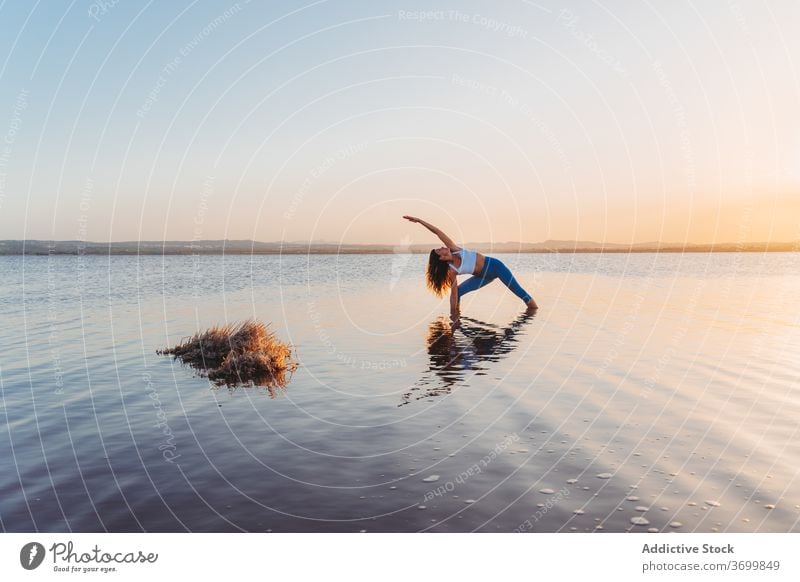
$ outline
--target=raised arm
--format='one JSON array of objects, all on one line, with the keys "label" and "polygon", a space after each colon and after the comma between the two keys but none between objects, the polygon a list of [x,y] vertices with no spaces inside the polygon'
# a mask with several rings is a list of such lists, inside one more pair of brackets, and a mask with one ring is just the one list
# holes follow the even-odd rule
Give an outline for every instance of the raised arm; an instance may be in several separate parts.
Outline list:
[{"label": "raised arm", "polygon": [[451,250],[460,250],[460,247],[442,231],[438,228],[423,220],[412,216],[405,215],[403,218],[408,220],[413,223],[417,223],[422,225],[436,235],[442,242],[446,246]]}]

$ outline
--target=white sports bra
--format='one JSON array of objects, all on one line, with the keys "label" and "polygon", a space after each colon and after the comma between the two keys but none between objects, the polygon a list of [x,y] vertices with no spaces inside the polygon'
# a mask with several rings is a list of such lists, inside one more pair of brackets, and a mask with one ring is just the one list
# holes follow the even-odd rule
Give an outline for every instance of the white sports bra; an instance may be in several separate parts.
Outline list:
[{"label": "white sports bra", "polygon": [[477,258],[477,253],[478,252],[466,249],[461,249],[457,251],[451,251],[452,254],[457,254],[461,256],[461,263],[460,267],[456,267],[452,262],[448,265],[459,274],[473,274],[476,266]]}]

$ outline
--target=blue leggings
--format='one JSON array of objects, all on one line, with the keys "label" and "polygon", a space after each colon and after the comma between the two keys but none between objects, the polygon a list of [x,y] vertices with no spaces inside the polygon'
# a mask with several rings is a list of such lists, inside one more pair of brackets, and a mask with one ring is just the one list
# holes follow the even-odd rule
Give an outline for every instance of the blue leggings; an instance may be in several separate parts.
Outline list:
[{"label": "blue leggings", "polygon": [[511,272],[502,261],[491,257],[485,257],[483,269],[479,275],[474,275],[462,283],[458,285],[458,291],[459,299],[465,294],[476,290],[499,278],[510,290],[527,304],[532,298],[520,285]]}]

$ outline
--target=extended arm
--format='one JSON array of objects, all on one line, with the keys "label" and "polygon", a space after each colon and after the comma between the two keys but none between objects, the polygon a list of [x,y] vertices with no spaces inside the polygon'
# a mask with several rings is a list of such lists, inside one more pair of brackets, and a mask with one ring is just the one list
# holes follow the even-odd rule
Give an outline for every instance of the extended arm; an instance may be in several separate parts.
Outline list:
[{"label": "extended arm", "polygon": [[458,250],[462,248],[455,244],[453,240],[448,237],[445,233],[438,228],[423,220],[418,218],[405,215],[404,218],[414,223],[419,223],[437,236],[442,242],[446,246],[451,250]]},{"label": "extended arm", "polygon": [[452,270],[448,275],[451,281],[450,294],[450,305],[451,319],[455,325],[458,323],[460,314],[459,307],[459,297],[456,273]]}]

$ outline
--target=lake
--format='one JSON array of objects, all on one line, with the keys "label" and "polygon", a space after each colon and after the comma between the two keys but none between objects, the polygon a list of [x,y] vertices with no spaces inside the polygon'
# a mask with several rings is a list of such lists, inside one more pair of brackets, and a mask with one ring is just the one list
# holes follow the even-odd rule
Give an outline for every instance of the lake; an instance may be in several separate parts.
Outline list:
[{"label": "lake", "polygon": [[[567,532],[571,531],[800,532],[800,320],[800,253],[696,254],[549,254],[499,255],[541,306],[534,316],[524,316],[522,303],[498,281],[464,298],[462,329],[449,330],[447,304],[425,291],[425,255],[203,256],[74,256],[0,257],[0,389],[0,524],[5,531],[300,531]],[[252,318],[263,320],[295,348],[300,365],[286,388],[219,388],[173,359],[155,353],[210,325]]]}]

